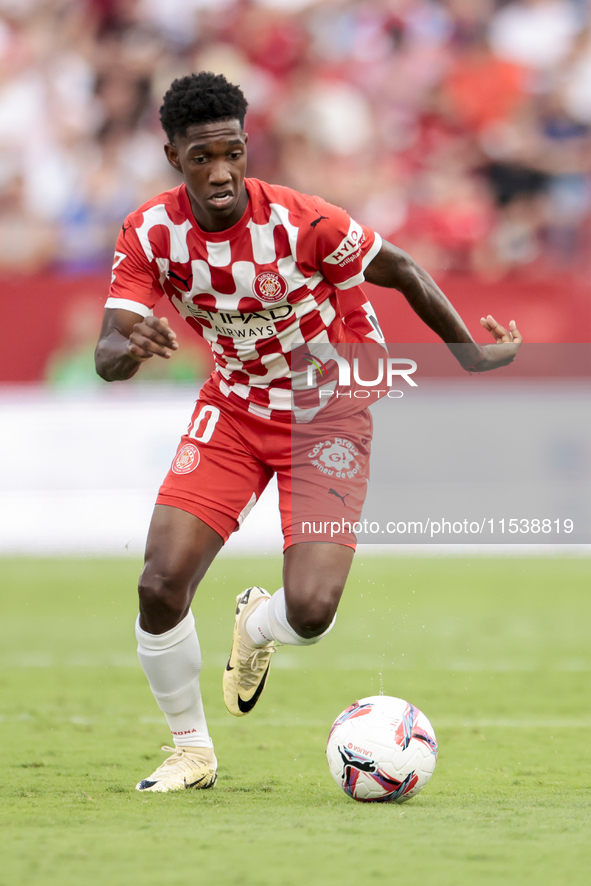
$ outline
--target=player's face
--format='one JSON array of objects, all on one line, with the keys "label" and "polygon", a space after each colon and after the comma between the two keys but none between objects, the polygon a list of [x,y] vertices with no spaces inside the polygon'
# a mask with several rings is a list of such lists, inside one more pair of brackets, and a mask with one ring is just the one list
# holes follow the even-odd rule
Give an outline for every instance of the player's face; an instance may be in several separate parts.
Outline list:
[{"label": "player's face", "polygon": [[169,163],[183,174],[196,220],[204,230],[213,231],[225,230],[235,224],[242,216],[246,208],[248,198],[244,183],[247,156],[246,147],[248,136],[244,133],[239,120],[226,120],[206,124],[191,126],[184,137],[176,136],[173,144],[166,144],[165,149]]}]

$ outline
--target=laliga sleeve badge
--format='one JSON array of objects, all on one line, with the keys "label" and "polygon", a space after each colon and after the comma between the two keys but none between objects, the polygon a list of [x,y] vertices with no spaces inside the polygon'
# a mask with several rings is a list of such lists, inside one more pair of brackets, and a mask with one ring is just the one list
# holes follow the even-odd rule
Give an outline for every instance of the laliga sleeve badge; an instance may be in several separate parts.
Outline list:
[{"label": "laliga sleeve badge", "polygon": [[172,471],[176,474],[186,474],[191,472],[198,467],[200,460],[200,453],[198,448],[194,444],[188,443],[182,446],[178,452],[172,464]]},{"label": "laliga sleeve badge", "polygon": [[256,297],[265,302],[278,302],[282,300],[287,296],[288,290],[288,285],[286,280],[279,274],[273,271],[266,271],[257,275],[253,282],[253,291]]}]

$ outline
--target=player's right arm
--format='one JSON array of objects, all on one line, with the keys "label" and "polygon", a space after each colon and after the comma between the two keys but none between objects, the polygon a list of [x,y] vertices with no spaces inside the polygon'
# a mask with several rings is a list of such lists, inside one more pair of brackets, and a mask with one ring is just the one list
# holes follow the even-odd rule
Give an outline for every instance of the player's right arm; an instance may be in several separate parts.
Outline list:
[{"label": "player's right arm", "polygon": [[147,255],[139,240],[133,221],[135,214],[126,219],[117,240],[111,285],[95,355],[95,365],[98,374],[106,381],[125,380],[136,374],[141,364],[156,355],[167,360],[178,347],[176,336],[165,318],[161,319],[153,316],[152,310],[163,294],[153,256]]},{"label": "player's right arm", "polygon": [[103,323],[95,352],[95,364],[98,375],[106,381],[125,380],[136,374],[141,364],[156,355],[168,360],[178,347],[176,336],[165,318],[160,319],[151,315],[145,317],[128,310],[107,308],[104,313]]}]

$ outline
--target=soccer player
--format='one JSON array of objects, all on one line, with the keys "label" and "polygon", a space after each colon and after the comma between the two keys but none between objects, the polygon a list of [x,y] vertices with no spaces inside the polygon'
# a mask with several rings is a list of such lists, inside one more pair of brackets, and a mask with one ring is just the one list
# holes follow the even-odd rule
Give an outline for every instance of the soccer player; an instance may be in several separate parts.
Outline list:
[{"label": "soccer player", "polygon": [[[218,767],[205,719],[199,683],[201,653],[190,606],[197,586],[230,534],[238,528],[275,472],[278,479],[284,546],[283,587],[271,595],[257,586],[238,594],[233,640],[223,683],[225,705],[236,717],[248,713],[261,697],[276,644],[305,645],[317,643],[332,629],[354,552],[355,538],[351,533],[309,542],[292,519],[293,498],[299,496],[321,518],[346,500],[341,491],[326,487],[326,505],[318,506],[313,490],[326,481],[322,458],[355,459],[346,501],[351,520],[359,519],[365,492],[372,422],[362,401],[345,422],[323,409],[320,427],[327,447],[315,462],[292,449],[291,433],[294,404],[290,355],[294,346],[351,342],[381,342],[379,328],[360,285],[364,280],[401,291],[418,315],[447,343],[464,345],[456,354],[466,369],[481,372],[512,362],[522,339],[513,321],[507,331],[490,316],[481,321],[495,341],[485,347],[475,343],[462,320],[428,274],[406,254],[322,199],[245,177],[248,138],[243,129],[247,103],[240,89],[221,76],[203,72],[175,80],[164,97],[161,114],[167,160],[183,177],[183,184],[150,200],[126,218],[117,242],[111,287],[96,353],[97,373],[107,381],[130,379],[147,359],[171,359],[179,344],[167,321],[152,314],[164,294],[191,327],[211,344],[216,368],[200,391],[193,416],[158,495],[148,537],[144,566],[139,583],[138,655],[156,701],[165,716],[175,741],[172,753],[137,789],[158,792],[214,786]],[[301,487],[290,486],[294,461],[304,481]]]}]

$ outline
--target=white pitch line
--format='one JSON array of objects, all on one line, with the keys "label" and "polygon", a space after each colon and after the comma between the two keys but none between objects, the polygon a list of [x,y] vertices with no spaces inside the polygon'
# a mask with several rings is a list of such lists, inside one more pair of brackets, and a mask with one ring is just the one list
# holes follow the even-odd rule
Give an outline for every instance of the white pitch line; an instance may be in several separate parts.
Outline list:
[{"label": "white pitch line", "polygon": [[[116,652],[104,654],[76,653],[62,657],[49,652],[35,651],[23,651],[0,655],[0,669],[103,668],[139,668],[136,652]],[[332,671],[361,671],[375,675],[386,672],[390,674],[414,672],[417,668],[409,661],[386,661],[381,657],[350,654],[337,657],[331,667],[311,666],[305,660],[282,650],[274,663],[274,669],[293,671],[299,670]],[[469,673],[529,673],[548,668],[548,664],[532,658],[524,660],[499,659],[488,661],[469,661],[453,660],[446,663],[438,662],[429,666],[432,671],[459,675]],[[553,672],[566,673],[587,673],[591,671],[591,660],[570,658],[553,661],[551,668]],[[207,656],[204,662],[204,671],[223,668],[227,660],[227,653],[214,653]]]},{"label": "white pitch line", "polygon": [[[432,724],[436,732],[441,729],[485,729],[489,728],[520,729],[591,729],[591,718],[583,718],[573,719],[566,716],[562,719],[538,718],[534,717],[521,719],[502,718],[496,719],[445,718],[439,719],[431,717]],[[127,718],[117,717],[98,720],[80,715],[73,715],[69,717],[52,717],[52,722],[69,723],[74,725],[119,724],[126,724],[130,722],[137,722],[143,725],[157,725],[166,730],[165,717],[145,716],[137,718]],[[298,727],[303,728],[312,728],[329,729],[331,724],[326,720],[291,717],[277,718],[260,716],[252,725],[253,727],[291,729]],[[34,716],[29,711],[13,715],[0,715],[0,722],[20,722],[34,720]],[[236,725],[229,715],[225,718],[208,718],[208,726],[216,728]]]},{"label": "white pitch line", "polygon": [[447,729],[460,728],[526,728],[547,729],[570,728],[582,729],[591,728],[591,718],[581,719],[572,719],[565,715],[564,719],[535,718],[527,719],[440,719],[442,720],[432,719],[434,727]]}]

